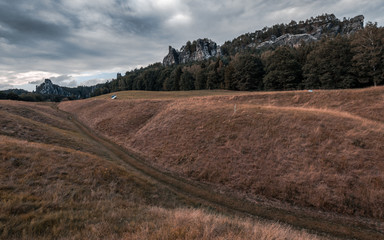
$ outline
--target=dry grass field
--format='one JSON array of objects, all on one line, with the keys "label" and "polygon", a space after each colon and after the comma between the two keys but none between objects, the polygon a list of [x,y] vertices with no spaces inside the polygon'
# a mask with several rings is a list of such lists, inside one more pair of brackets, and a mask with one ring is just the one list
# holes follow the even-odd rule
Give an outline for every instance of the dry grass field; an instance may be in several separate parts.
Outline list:
[{"label": "dry grass field", "polygon": [[67,114],[57,110],[52,103],[29,103],[0,100],[0,239],[323,239],[303,230],[296,230],[278,223],[262,222],[251,219],[220,215],[207,210],[192,208],[193,204],[189,199],[171,190],[166,186],[133,169],[99,143],[82,132]]},{"label": "dry grass field", "polygon": [[275,201],[295,207],[301,207],[349,216],[369,218],[382,224],[384,210],[384,87],[354,90],[308,91],[240,93],[228,92],[201,92],[155,93],[141,92],[117,92],[118,100],[111,100],[109,95],[87,100],[61,103],[60,108],[76,115],[84,123],[99,133],[126,148],[145,156],[151,165],[190,179],[211,184],[219,191],[239,194],[245,198],[255,201]]}]

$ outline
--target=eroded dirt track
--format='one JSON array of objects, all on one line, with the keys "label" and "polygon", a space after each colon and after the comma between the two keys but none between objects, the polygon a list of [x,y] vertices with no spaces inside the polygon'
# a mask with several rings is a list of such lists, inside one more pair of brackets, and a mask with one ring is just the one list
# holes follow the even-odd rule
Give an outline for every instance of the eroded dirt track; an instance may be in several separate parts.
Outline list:
[{"label": "eroded dirt track", "polygon": [[135,169],[141,174],[151,178],[163,184],[176,193],[189,199],[192,205],[208,207],[220,212],[228,213],[243,216],[249,216],[277,221],[289,224],[297,228],[304,228],[317,233],[339,238],[352,239],[384,239],[384,233],[379,231],[377,228],[363,222],[357,223],[347,223],[337,218],[319,217],[319,215],[313,216],[305,212],[288,210],[273,207],[257,203],[252,203],[238,198],[220,194],[212,191],[209,187],[180,178],[169,173],[164,172],[154,168],[145,163],[143,158],[127,150],[105,138],[99,135],[79,121],[76,117],[68,113],[62,111],[77,127],[80,133],[104,150],[108,154],[111,159],[121,162]]}]

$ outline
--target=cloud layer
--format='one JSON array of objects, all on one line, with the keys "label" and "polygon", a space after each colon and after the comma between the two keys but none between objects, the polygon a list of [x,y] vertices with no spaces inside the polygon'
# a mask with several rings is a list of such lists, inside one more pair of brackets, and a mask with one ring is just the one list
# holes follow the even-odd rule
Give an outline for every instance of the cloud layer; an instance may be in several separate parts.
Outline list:
[{"label": "cloud layer", "polygon": [[382,15],[384,4],[381,0],[343,0],[335,1],[295,0],[291,1],[263,0],[244,0],[240,1],[226,0],[217,1],[207,0],[119,0],[58,0],[54,1],[40,0],[31,1],[25,0],[2,0],[0,6],[0,89],[30,83],[37,83],[45,78],[51,78],[54,83],[69,86],[84,84],[85,80],[97,83],[103,79],[94,76],[112,76],[117,72],[124,72],[139,66],[145,66],[151,63],[161,61],[168,50],[168,45],[180,48],[186,41],[205,37],[210,38],[220,44],[246,32],[251,32],[278,23],[287,23],[291,20],[301,20],[326,13],[333,13],[340,18],[364,14],[368,21],[377,21],[381,26],[384,22]]}]

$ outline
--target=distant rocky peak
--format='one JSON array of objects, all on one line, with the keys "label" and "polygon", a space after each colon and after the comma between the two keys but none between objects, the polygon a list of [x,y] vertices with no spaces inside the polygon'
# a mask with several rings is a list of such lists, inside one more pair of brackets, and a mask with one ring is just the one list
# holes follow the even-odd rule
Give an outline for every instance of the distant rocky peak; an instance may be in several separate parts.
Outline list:
[{"label": "distant rocky peak", "polygon": [[42,94],[45,95],[51,95],[68,96],[66,97],[71,96],[71,95],[72,94],[65,90],[61,87],[52,83],[53,82],[49,79],[45,79],[43,83],[37,86],[36,87],[36,93]]},{"label": "distant rocky peak", "polygon": [[163,66],[169,66],[174,64],[194,62],[195,61],[200,61],[214,57],[220,55],[220,47],[213,41],[209,39],[206,38],[202,39],[198,39],[192,42],[188,41],[185,45],[181,47],[179,51],[170,46],[169,47],[169,51],[168,55],[164,57],[163,62]]},{"label": "distant rocky peak", "polygon": [[359,30],[364,28],[364,19],[365,19],[363,15],[359,15],[355,17],[348,20],[349,19],[346,19],[342,22],[345,23],[343,27],[343,32],[346,34],[350,34],[355,32]]},{"label": "distant rocky peak", "polygon": [[169,46],[169,53],[164,57],[163,61],[163,65],[165,66],[169,66],[175,64],[179,64],[179,52],[175,49],[171,47],[173,46]]},{"label": "distant rocky peak", "polygon": [[[299,23],[292,21],[288,24],[278,24],[268,28],[266,27],[253,33],[244,34],[230,42],[227,42],[224,47],[228,49],[228,47],[234,46],[236,52],[241,51],[247,48],[265,49],[269,48],[273,49],[280,46],[286,46],[295,47],[299,46],[303,43],[318,41],[324,36],[334,37],[338,35],[349,35],[359,30],[364,28],[364,15],[359,15],[350,19],[345,18],[341,21],[333,14],[325,14],[320,16],[310,18],[305,21],[300,21]],[[247,42],[243,40],[248,38]]]}]

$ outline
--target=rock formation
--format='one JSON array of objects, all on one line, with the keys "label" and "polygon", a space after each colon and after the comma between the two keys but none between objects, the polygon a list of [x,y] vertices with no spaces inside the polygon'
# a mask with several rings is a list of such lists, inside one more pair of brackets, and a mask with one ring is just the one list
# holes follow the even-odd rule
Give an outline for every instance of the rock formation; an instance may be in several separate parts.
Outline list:
[{"label": "rock formation", "polygon": [[64,97],[69,97],[73,99],[89,98],[94,91],[99,87],[98,85],[94,86],[79,86],[75,88],[63,87],[53,84],[51,80],[49,79],[45,79],[44,83],[40,84],[41,85],[36,86],[36,93],[38,93],[44,95],[52,95]]},{"label": "rock formation", "polygon": [[338,35],[349,35],[363,28],[364,22],[364,16],[360,15],[350,19],[345,18],[341,21],[332,14],[325,14],[297,23],[294,21],[288,24],[279,24],[250,33],[244,34],[230,41],[228,41],[221,47],[211,40],[205,39],[199,39],[193,42],[189,42],[178,51],[170,46],[168,55],[163,58],[163,66],[169,66],[175,64],[187,63],[195,61],[199,61],[222,55],[233,55],[239,52],[246,51],[253,48],[262,49],[274,48],[285,45],[285,46],[296,47],[302,44],[319,40],[324,36],[334,37]]},{"label": "rock formation", "polygon": [[195,61],[199,61],[203,60],[220,55],[220,48],[214,41],[204,38],[206,39],[199,39],[192,42],[194,43],[189,42],[185,45],[178,51],[170,46],[169,47],[169,51],[168,55],[164,57],[163,62],[163,66],[169,66],[175,64],[183,63],[187,63]]},{"label": "rock formation", "polygon": [[309,42],[317,41],[318,39],[310,34],[294,34],[296,35],[289,34],[285,34],[277,38],[271,38],[271,40],[263,42],[256,46],[256,44],[254,45],[248,45],[248,47],[255,47],[258,49],[273,47],[284,46],[282,45],[293,47],[299,46],[300,45],[304,42],[308,43]]},{"label": "rock formation", "polygon": [[56,95],[68,97],[72,95],[70,92],[66,91],[61,87],[52,83],[53,82],[49,79],[45,79],[44,83],[38,86],[36,86],[36,93],[42,94],[45,95]]},{"label": "rock formation", "polygon": [[[276,38],[273,34],[269,40],[265,41],[258,44],[254,43],[249,44],[248,47],[256,47],[257,49],[268,48],[273,47],[274,48],[285,45],[286,46],[295,47],[299,45],[304,42],[306,43],[315,41],[320,40],[322,36],[326,35],[329,36],[334,37],[339,34],[344,35],[348,35],[353,33],[363,28],[364,20],[364,16],[360,15],[348,20],[344,19],[342,22],[338,19],[332,14],[330,15],[320,16],[313,19],[307,20],[305,27],[301,26],[298,31],[302,32],[306,31],[308,33],[296,34],[285,34]],[[294,27],[294,25],[290,25],[290,27]]]},{"label": "rock formation", "polygon": [[169,66],[175,64],[179,64],[179,57],[180,53],[170,46],[169,47],[169,51],[168,55],[165,56],[163,60],[163,65],[165,66]]}]

